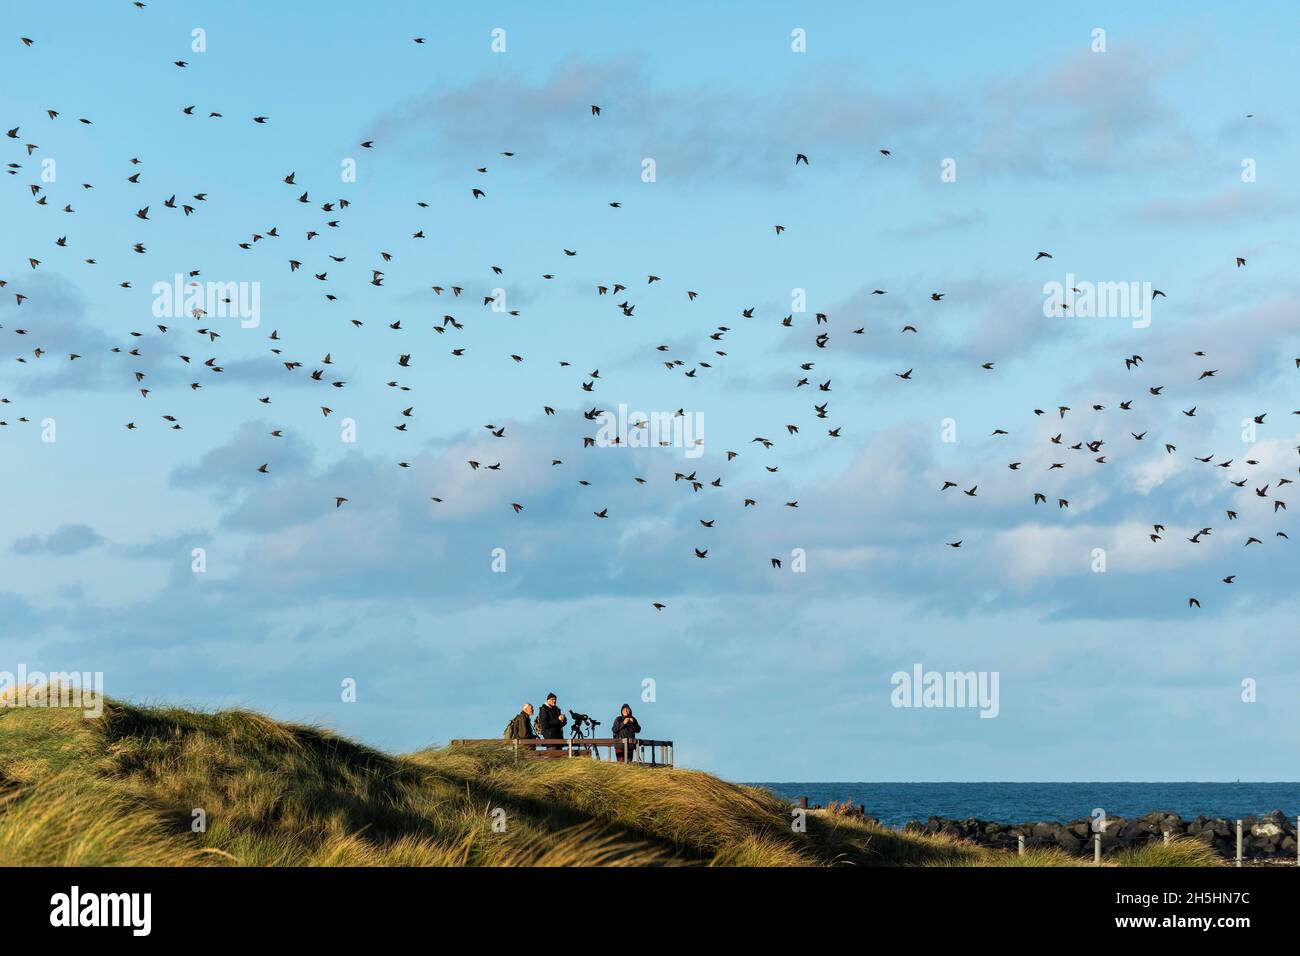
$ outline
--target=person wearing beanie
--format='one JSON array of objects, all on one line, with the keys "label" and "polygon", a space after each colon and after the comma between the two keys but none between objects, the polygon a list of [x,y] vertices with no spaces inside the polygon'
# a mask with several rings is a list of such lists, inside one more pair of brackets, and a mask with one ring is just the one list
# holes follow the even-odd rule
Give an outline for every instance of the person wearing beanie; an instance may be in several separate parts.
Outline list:
[{"label": "person wearing beanie", "polygon": [[[557,695],[553,692],[547,695],[546,701],[539,711],[537,721],[541,737],[552,739],[562,739],[564,735],[564,724],[567,718],[557,705]],[[548,749],[560,749],[560,745],[552,744]]]}]

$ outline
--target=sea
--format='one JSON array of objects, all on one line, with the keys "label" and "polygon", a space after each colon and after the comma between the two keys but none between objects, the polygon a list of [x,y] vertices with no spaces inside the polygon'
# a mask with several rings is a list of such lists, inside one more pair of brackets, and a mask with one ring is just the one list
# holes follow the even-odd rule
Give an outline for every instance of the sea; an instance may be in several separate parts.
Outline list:
[{"label": "sea", "polygon": [[1062,822],[1089,818],[1098,807],[1110,818],[1138,817],[1155,810],[1174,812],[1187,821],[1199,815],[1215,818],[1237,819],[1281,809],[1290,819],[1300,815],[1300,783],[1102,782],[1043,782],[1037,783],[981,782],[950,783],[768,782],[754,783],[793,803],[801,796],[808,797],[810,806],[834,802],[865,806],[866,812],[888,826],[899,827],[912,820],[922,821],[931,816],[958,819],[972,818],[1010,824],[1047,821]]}]

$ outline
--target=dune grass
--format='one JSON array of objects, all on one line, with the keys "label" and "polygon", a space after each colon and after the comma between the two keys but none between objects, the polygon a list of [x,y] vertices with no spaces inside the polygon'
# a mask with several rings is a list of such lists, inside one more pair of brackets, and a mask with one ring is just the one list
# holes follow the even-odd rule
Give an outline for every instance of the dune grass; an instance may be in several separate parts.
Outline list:
[{"label": "dune grass", "polygon": [[[1222,866],[1227,865],[1214,849],[1201,841],[1190,839],[1177,839],[1167,845],[1153,843],[1118,851],[1102,858],[1101,867],[1185,867]],[[1094,865],[1091,856],[1079,857],[1056,847],[1027,849],[1023,856],[1010,852],[990,852],[962,865],[985,867],[1073,867]]]},{"label": "dune grass", "polygon": [[[169,707],[140,707],[107,700],[102,717],[89,719],[69,709],[0,709],[0,865],[359,866],[574,866],[1087,865],[1090,861],[1037,850],[1020,858],[943,837],[901,833],[837,813],[807,813],[805,831],[796,830],[790,806],[762,789],[735,785],[699,771],[621,765],[581,759],[515,761],[509,749],[491,747],[432,749],[397,758],[316,727],[287,724],[242,709],[208,713]],[[1113,856],[1107,865],[1174,866],[1218,864],[1211,850],[1198,844],[1148,847]]]},{"label": "dune grass", "polygon": [[1141,846],[1121,850],[1112,857],[1114,865],[1123,866],[1155,867],[1224,866],[1229,865],[1209,843],[1196,838],[1183,837],[1171,839],[1167,844],[1160,841],[1153,841]]}]

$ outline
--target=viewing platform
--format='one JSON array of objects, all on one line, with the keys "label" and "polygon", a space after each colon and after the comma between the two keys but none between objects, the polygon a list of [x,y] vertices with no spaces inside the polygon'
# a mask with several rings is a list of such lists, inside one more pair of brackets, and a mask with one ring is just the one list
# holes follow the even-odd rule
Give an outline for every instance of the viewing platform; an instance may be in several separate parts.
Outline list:
[{"label": "viewing platform", "polygon": [[468,738],[450,740],[450,746],[496,747],[513,748],[515,759],[526,758],[532,759],[581,758],[601,760],[601,748],[607,751],[606,760],[616,762],[619,751],[623,752],[625,761],[649,767],[673,767],[674,741],[664,740],[583,737],[585,738],[477,739]]}]

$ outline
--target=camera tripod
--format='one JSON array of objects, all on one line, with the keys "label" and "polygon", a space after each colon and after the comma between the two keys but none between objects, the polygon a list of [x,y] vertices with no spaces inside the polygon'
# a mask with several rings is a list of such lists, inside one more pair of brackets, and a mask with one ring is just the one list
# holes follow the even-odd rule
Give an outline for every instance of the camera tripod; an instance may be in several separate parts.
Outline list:
[{"label": "camera tripod", "polygon": [[[571,729],[571,741],[576,743],[585,740],[588,736],[583,730],[583,721],[576,719]],[[587,745],[583,745],[590,748],[592,756],[597,760],[601,759],[598,747]],[[588,725],[593,733],[599,722],[586,717],[585,722]]]}]

